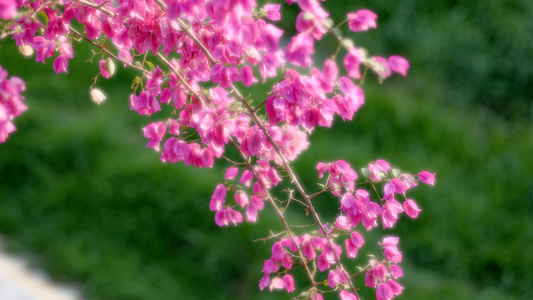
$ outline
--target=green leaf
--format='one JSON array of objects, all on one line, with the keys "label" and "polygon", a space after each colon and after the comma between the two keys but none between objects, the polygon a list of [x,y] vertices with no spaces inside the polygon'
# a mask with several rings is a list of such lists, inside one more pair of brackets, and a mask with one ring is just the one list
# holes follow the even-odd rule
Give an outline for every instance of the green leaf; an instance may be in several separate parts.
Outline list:
[{"label": "green leaf", "polygon": [[38,13],[37,11],[36,17],[37,15],[37,20],[41,23],[45,25],[47,25],[47,24],[49,20],[46,14],[46,13],[43,12],[45,11],[39,11]]},{"label": "green leaf", "polygon": [[152,62],[146,61],[145,63],[147,64],[151,71],[153,71],[155,68],[154,64],[150,63]]}]

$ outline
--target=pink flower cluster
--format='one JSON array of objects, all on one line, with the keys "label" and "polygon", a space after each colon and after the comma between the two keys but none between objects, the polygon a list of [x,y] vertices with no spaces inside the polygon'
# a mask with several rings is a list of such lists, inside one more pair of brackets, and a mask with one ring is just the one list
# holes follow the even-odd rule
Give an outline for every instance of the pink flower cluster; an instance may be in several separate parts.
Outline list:
[{"label": "pink flower cluster", "polygon": [[[278,277],[270,278],[275,274],[281,273],[279,268],[282,267],[287,271],[292,269],[294,262],[292,258],[298,251],[299,247],[302,250],[304,257],[310,260],[316,260],[318,269],[323,272],[330,268],[335,262],[335,256],[339,256],[342,252],[342,247],[334,244],[332,249],[326,237],[317,236],[310,237],[307,233],[296,239],[296,244],[291,238],[283,238],[279,241],[274,243],[272,250],[272,258],[265,260],[262,272],[264,274],[259,284],[261,290],[270,285],[271,291]],[[347,282],[346,278],[340,270],[330,270],[329,279],[330,277],[329,285],[334,289],[339,282]],[[290,289],[285,286],[290,293],[294,290],[294,283],[291,284]]]},{"label": "pink flower cluster", "polygon": [[[249,170],[244,170],[238,182],[246,187],[253,186],[253,192],[249,198],[244,188],[231,187],[234,191],[234,202],[226,203],[227,186],[223,184],[218,184],[211,199],[209,207],[211,211],[216,211],[215,218],[216,223],[220,226],[225,226],[231,223],[235,225],[243,221],[242,214],[237,209],[241,209],[245,210],[247,222],[256,222],[258,211],[262,210],[264,206],[265,191],[263,187],[270,188],[277,185],[281,180],[275,168],[271,167],[269,163],[265,161],[257,161],[257,165],[253,168],[253,172]],[[228,181],[235,180],[240,170],[236,167],[231,167],[226,171],[225,178]],[[258,179],[254,180],[254,173]]]},{"label": "pink flower cluster", "polygon": [[21,78],[15,77],[8,78],[8,72],[0,67],[0,143],[3,143],[7,139],[8,135],[16,130],[15,126],[12,122],[14,118],[22,114],[28,107],[21,101],[25,98],[21,94],[25,89],[25,85]]},{"label": "pink flower cluster", "polygon": [[376,296],[378,300],[388,300],[402,293],[403,287],[394,280],[403,276],[403,271],[400,266],[396,265],[396,263],[400,263],[402,259],[402,255],[397,246],[399,239],[398,237],[386,237],[381,244],[386,261],[386,263],[389,267],[388,269],[382,262],[372,259],[369,264],[369,269],[366,273],[365,278],[365,284],[369,287],[376,288]]},{"label": "pink flower cluster", "polygon": [[[258,8],[256,0],[120,0],[112,2],[100,0],[67,1],[21,0],[16,2],[0,0],[0,18],[10,18],[12,37],[23,53],[35,52],[35,61],[44,62],[54,55],[53,69],[57,73],[68,72],[68,60],[75,56],[71,44],[74,39],[83,39],[97,48],[98,73],[105,78],[112,76],[115,68],[114,62],[143,72],[134,82],[129,100],[130,109],[145,116],[169,114],[144,126],[143,133],[148,140],[147,146],[160,153],[160,160],[165,163],[182,163],[199,167],[212,167],[217,158],[228,157],[226,145],[234,147],[242,163],[227,168],[224,182],[216,186],[209,205],[217,225],[224,226],[256,221],[266,201],[271,204],[285,227],[285,235],[272,246],[272,256],[264,262],[260,289],[295,291],[294,277],[289,272],[296,266],[304,266],[312,285],[307,294],[312,299],[323,299],[313,274],[319,272],[327,279],[326,287],[336,290],[342,300],[358,299],[352,276],[342,263],[342,259],[354,259],[365,242],[361,232],[354,229],[360,224],[368,231],[382,224],[384,229],[393,227],[403,212],[416,219],[421,209],[405,194],[419,182],[434,185],[435,174],[424,171],[417,176],[395,170],[384,160],[373,162],[363,171],[366,182],[357,182],[361,178],[345,160],[318,164],[319,178],[327,177],[322,193],[329,192],[340,199],[340,214],[330,223],[322,223],[312,203],[289,164],[309,146],[308,137],[316,126],[331,127],[337,114],[343,120],[351,120],[365,101],[364,93],[355,80],[362,79],[361,67],[373,70],[382,81],[394,72],[407,76],[409,62],[396,54],[389,57],[369,56],[346,38],[338,39],[339,50],[324,62],[321,70],[312,66],[315,46],[327,32],[337,37],[330,16],[318,0],[286,0],[289,5],[296,4],[300,11],[295,21],[296,33],[284,49],[279,45],[284,32],[273,23],[281,19],[281,4],[268,4]],[[376,288],[377,299],[389,299],[401,293],[402,288],[395,280],[404,274],[399,265],[403,255],[397,250],[398,238],[389,236],[379,245],[385,259],[372,259],[364,269],[367,287]],[[294,200],[291,189],[289,200],[277,202],[269,191],[283,180],[278,171],[299,191],[306,211],[313,216],[316,230],[298,236],[293,233],[278,205]],[[0,70],[0,143],[15,129],[11,120],[25,109],[20,93],[24,90],[24,83],[15,76],[7,80],[7,72]],[[361,32],[377,27],[377,15],[369,10],[363,9],[346,15],[347,25],[352,32]],[[251,87],[259,82],[260,75],[262,84],[273,82],[271,90],[262,95],[241,95],[240,87]],[[363,184],[382,185],[381,193],[371,194],[373,189],[362,189]],[[337,65],[337,56],[342,48],[346,52],[342,58],[342,70]],[[46,16],[46,23],[36,18],[37,14]],[[100,99],[106,98],[100,90],[95,89]]]}]

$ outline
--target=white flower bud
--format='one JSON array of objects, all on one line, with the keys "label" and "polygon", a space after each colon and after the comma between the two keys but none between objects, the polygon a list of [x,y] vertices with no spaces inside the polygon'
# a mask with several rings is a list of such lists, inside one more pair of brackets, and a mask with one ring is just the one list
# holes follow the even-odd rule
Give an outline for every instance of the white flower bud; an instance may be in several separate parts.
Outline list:
[{"label": "white flower bud", "polygon": [[106,99],[106,97],[101,90],[94,88],[90,90],[90,92],[92,100],[98,104],[98,105]]},{"label": "white flower bud", "polygon": [[109,57],[106,61],[106,65],[105,66],[107,71],[109,72],[110,76],[112,76],[115,72],[115,65],[112,59],[110,58]]},{"label": "white flower bud", "polygon": [[21,54],[23,54],[25,56],[31,56],[33,53],[33,48],[31,46],[27,45],[22,45],[18,47],[18,48]]}]

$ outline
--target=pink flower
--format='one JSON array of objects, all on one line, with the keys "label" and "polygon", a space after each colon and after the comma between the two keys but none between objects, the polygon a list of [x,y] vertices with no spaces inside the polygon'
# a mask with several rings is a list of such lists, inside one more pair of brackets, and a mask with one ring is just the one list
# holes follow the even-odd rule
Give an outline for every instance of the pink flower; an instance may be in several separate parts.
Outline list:
[{"label": "pink flower", "polygon": [[267,13],[266,18],[271,20],[273,21],[277,21],[281,19],[281,15],[279,11],[281,6],[281,4],[268,4],[264,6],[264,9],[266,12]]},{"label": "pink flower", "polygon": [[126,65],[126,63],[132,63],[133,59],[130,53],[125,49],[121,49],[118,54],[118,56],[121,60],[125,62],[124,65],[125,67]]},{"label": "pink flower", "polygon": [[3,143],[7,139],[8,135],[16,130],[15,126],[11,121],[28,108],[22,101],[24,98],[21,94],[25,89],[25,84],[20,78],[16,77],[7,78],[8,72],[4,70],[0,67],[0,143]]},{"label": "pink flower", "polygon": [[160,106],[157,100],[153,95],[146,91],[144,91],[138,96],[132,94],[130,97],[130,106],[131,110],[135,110],[141,115],[146,115],[150,116],[153,113],[161,110]]},{"label": "pink flower", "polygon": [[285,287],[285,283],[284,280],[278,277],[274,277],[270,282],[270,287],[269,287],[272,292],[275,289],[282,289]]},{"label": "pink flower", "polygon": [[361,9],[355,13],[349,13],[347,14],[349,29],[355,32],[365,31],[371,28],[375,28],[377,27],[376,23],[377,15],[373,12],[369,10],[365,9]]},{"label": "pink flower", "polygon": [[314,54],[314,39],[309,35],[305,33],[301,33],[292,38],[291,42],[287,46],[285,52],[286,57],[288,61],[294,64],[305,68],[311,64],[311,55]]},{"label": "pink flower", "polygon": [[302,251],[304,255],[305,256],[309,259],[313,260],[316,256],[316,254],[312,243],[310,238],[308,234],[304,234],[300,239],[300,242],[302,246]]},{"label": "pink flower", "polygon": [[393,178],[391,181],[391,185],[392,184],[394,188],[396,193],[401,194],[405,193],[406,189],[406,187],[404,183],[401,180],[397,178]]},{"label": "pink flower", "polygon": [[391,275],[395,279],[403,276],[403,271],[401,267],[397,265],[392,265],[389,267]]},{"label": "pink flower", "polygon": [[384,230],[386,228],[392,228],[396,222],[398,218],[398,214],[402,212],[403,212],[403,210],[402,206],[398,201],[393,198],[392,199],[388,199],[386,203],[383,207],[382,216],[383,226]]},{"label": "pink flower", "polygon": [[435,181],[435,173],[431,173],[426,171],[423,171],[418,174],[418,176],[419,180],[424,183],[431,185],[434,185]]},{"label": "pink flower", "polygon": [[391,70],[395,72],[399,73],[406,77],[407,74],[407,70],[408,70],[410,66],[408,61],[404,58],[399,56],[393,55],[388,58],[388,63]]},{"label": "pink flower", "polygon": [[311,300],[323,300],[323,296],[321,294],[317,293],[311,295]]},{"label": "pink flower", "polygon": [[72,59],[73,57],[73,51],[72,47],[68,42],[67,44],[66,39],[65,37],[61,37],[60,36],[59,41],[63,42],[58,47],[61,54],[63,56],[68,59]]},{"label": "pink flower", "polygon": [[160,146],[160,142],[161,142],[166,131],[166,127],[165,123],[161,122],[155,122],[150,124],[143,128],[144,136],[145,137],[150,139],[147,145],[146,146],[154,149],[159,152]]},{"label": "pink flower", "polygon": [[259,285],[259,286],[262,291],[265,287],[269,285],[270,281],[270,276],[266,274],[264,274],[263,278],[260,280]]},{"label": "pink flower", "polygon": [[253,72],[250,66],[249,65],[245,65],[247,66],[242,67],[240,72],[241,78],[242,83],[248,87],[249,87],[255,82],[257,82],[257,79],[253,77]]},{"label": "pink flower", "polygon": [[233,166],[233,167],[228,168],[228,169],[225,174],[225,179],[227,180],[231,180],[235,178],[237,176],[238,172],[238,168]]},{"label": "pink flower", "polygon": [[226,193],[227,191],[226,186],[222,184],[218,184],[212,196],[210,204],[210,210],[213,211],[219,211],[223,209],[223,205],[225,204]]},{"label": "pink flower", "polygon": [[278,265],[275,261],[274,259],[268,259],[264,261],[262,272],[266,274],[270,274],[279,270],[279,266]]},{"label": "pink flower", "polygon": [[215,222],[221,227],[229,225],[229,223],[233,223],[235,226],[243,221],[242,215],[237,211],[234,210],[230,207],[227,208],[222,210],[218,210],[215,215]]},{"label": "pink flower", "polygon": [[322,73],[324,81],[326,82],[330,85],[334,83],[338,76],[338,69],[336,64],[334,60],[330,59],[327,59],[324,63],[323,69]]},{"label": "pink flower", "polygon": [[358,48],[351,46],[343,61],[346,71],[348,72],[348,76],[352,78],[359,79],[361,78],[360,71],[361,58],[361,54]]},{"label": "pink flower", "polygon": [[[267,50],[271,53],[273,53],[279,50],[279,41],[284,31],[278,28],[271,24],[267,24],[261,28],[261,34],[264,45]],[[265,57],[263,57],[264,61]]]},{"label": "pink flower", "polygon": [[354,258],[357,256],[357,252],[365,242],[362,237],[360,233],[356,231],[352,231],[351,236],[350,238],[345,241],[346,247],[346,252],[349,258]]},{"label": "pink flower", "polygon": [[15,16],[17,9],[17,1],[13,0],[0,0],[0,19],[11,19]]},{"label": "pink flower", "polygon": [[383,245],[385,257],[391,262],[393,263],[397,263],[401,262],[402,258],[402,254],[401,253],[396,246],[400,238],[396,237],[387,237],[383,239],[382,247]]},{"label": "pink flower", "polygon": [[67,73],[68,61],[64,56],[60,55],[58,56],[57,56],[53,64],[54,72],[55,70],[56,74],[59,74],[63,72]]},{"label": "pink flower", "polygon": [[355,295],[345,290],[342,290],[339,294],[341,300],[358,300],[358,297]]},{"label": "pink flower", "polygon": [[402,292],[403,289],[405,289],[401,286],[395,281],[391,279],[386,282],[386,283],[389,287],[395,296],[396,295],[400,295]]},{"label": "pink flower", "polygon": [[242,190],[240,191],[235,193],[234,196],[236,202],[243,208],[249,204],[249,200],[247,194],[243,191]]},{"label": "pink flower", "polygon": [[335,289],[338,283],[347,283],[348,281],[342,270],[338,268],[339,269],[334,270],[330,270],[329,274],[328,275],[328,284],[331,288]]},{"label": "pink flower", "polygon": [[380,283],[377,285],[376,294],[377,300],[388,300],[394,297],[394,294],[388,284],[384,283]]},{"label": "pink flower", "polygon": [[369,59],[371,66],[372,70],[377,74],[380,80],[383,80],[391,75],[391,69],[387,60],[384,58],[380,56],[374,56]]},{"label": "pink flower", "polygon": [[292,276],[288,274],[284,276],[283,279],[285,289],[289,292],[293,292],[295,289],[294,280]]},{"label": "pink flower", "polygon": [[408,200],[404,201],[403,206],[407,215],[412,218],[416,218],[418,217],[418,213],[422,210],[420,209],[419,209],[416,203],[411,199],[406,199]]},{"label": "pink flower", "polygon": [[250,186],[250,184],[253,178],[253,173],[248,170],[245,170],[242,175],[239,181],[239,183],[244,184],[247,186]]}]

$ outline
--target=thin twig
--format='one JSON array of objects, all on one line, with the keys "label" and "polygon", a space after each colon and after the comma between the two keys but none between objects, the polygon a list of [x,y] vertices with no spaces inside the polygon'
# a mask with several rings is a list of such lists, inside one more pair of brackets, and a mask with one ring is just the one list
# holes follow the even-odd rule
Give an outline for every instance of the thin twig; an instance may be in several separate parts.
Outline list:
[{"label": "thin twig", "polygon": [[87,38],[76,30],[71,26],[69,26],[70,31],[84,40],[103,51],[108,55],[130,67],[140,71],[144,73],[148,73],[150,72],[142,68],[127,62],[119,58],[119,57],[112,53],[108,50],[100,45]]}]

